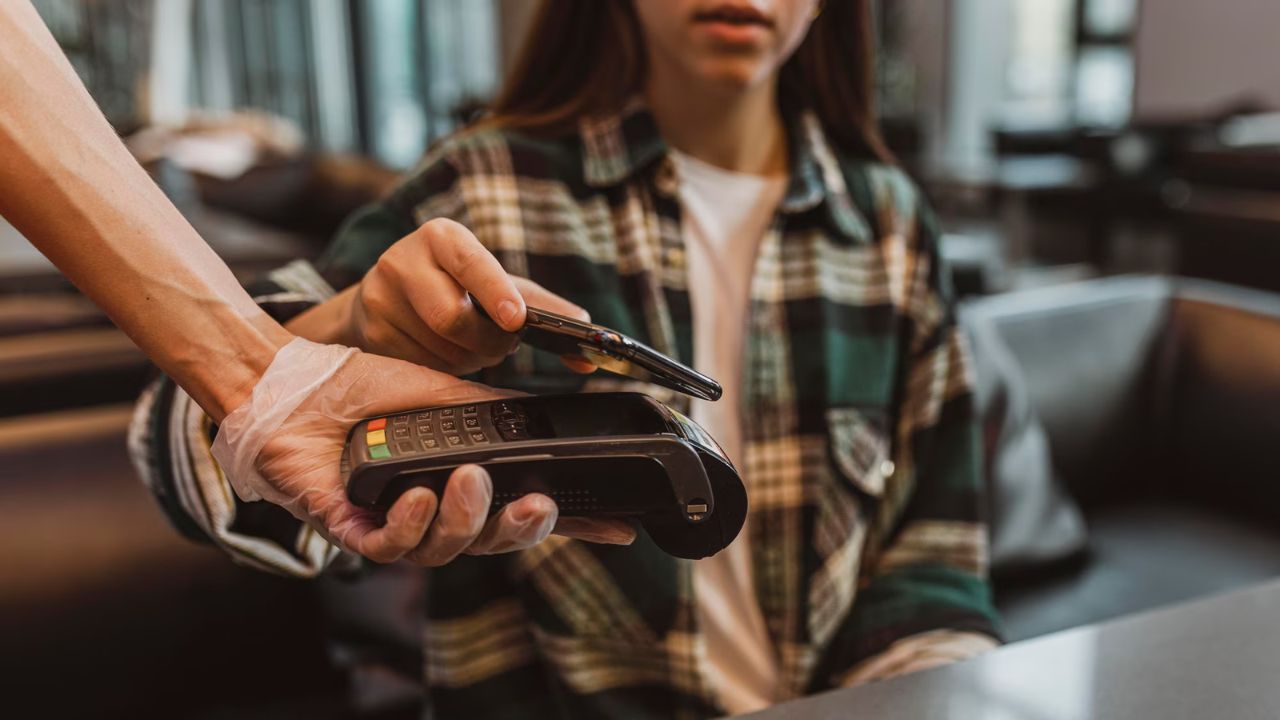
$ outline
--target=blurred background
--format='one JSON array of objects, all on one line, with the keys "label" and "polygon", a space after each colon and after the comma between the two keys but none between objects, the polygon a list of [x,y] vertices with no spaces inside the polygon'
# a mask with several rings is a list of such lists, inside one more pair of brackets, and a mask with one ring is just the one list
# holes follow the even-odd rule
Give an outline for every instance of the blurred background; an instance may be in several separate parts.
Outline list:
[{"label": "blurred background", "polygon": [[[1280,4],[1263,0],[877,0],[879,104],[887,142],[937,206],[946,230],[943,245],[975,344],[992,504],[997,596],[1015,641],[1280,575],[1277,461],[1268,448],[1280,434],[1280,68]],[[324,717],[339,715],[344,686],[323,645],[325,615],[310,586],[237,569],[213,550],[189,545],[169,529],[128,466],[124,437],[131,404],[153,371],[133,345],[0,219],[0,670],[10,703],[36,699],[74,714],[269,717],[306,711]],[[536,2],[518,0],[37,0],[36,6],[111,122],[169,195],[243,280],[298,257],[317,256],[346,214],[385,192],[431,143],[482,111],[511,63]]]}]

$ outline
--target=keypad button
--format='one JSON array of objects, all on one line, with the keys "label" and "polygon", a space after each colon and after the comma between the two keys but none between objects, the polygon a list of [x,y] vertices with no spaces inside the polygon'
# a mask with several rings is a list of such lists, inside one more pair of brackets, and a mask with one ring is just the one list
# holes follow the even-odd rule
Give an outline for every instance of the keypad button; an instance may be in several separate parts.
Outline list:
[{"label": "keypad button", "polygon": [[447,408],[440,411],[441,417],[453,417],[455,412],[454,408]]},{"label": "keypad button", "polygon": [[469,435],[472,441],[478,443],[484,443],[488,442],[488,440],[484,433],[480,431],[473,431],[469,433]]},{"label": "keypad button", "polygon": [[517,423],[507,423],[498,426],[501,435],[504,439],[509,441],[530,439],[530,436],[526,428],[523,424]]},{"label": "keypad button", "polygon": [[367,425],[367,431],[373,431],[385,429],[387,421],[386,418],[379,418],[370,421]]},{"label": "keypad button", "polygon": [[479,421],[478,417],[468,417],[464,419],[464,427],[469,430],[479,429]]},{"label": "keypad button", "polygon": [[422,440],[423,447],[427,450],[431,450],[435,449],[439,447],[438,441],[434,438],[426,438]]},{"label": "keypad button", "polygon": [[433,432],[432,423],[425,423],[417,426],[417,431],[418,435],[422,436],[431,435]]},{"label": "keypad button", "polygon": [[366,444],[370,446],[378,445],[386,443],[386,431],[382,429],[366,433]]},{"label": "keypad button", "polygon": [[464,407],[464,415],[473,416],[477,414],[478,410],[476,405],[470,405]]},{"label": "keypad button", "polygon": [[417,414],[416,419],[419,423],[429,421],[432,417],[431,411],[425,411]]},{"label": "keypad button", "polygon": [[393,418],[393,425],[400,426],[409,424],[409,415],[402,415]]},{"label": "keypad button", "polygon": [[410,428],[406,426],[402,427],[394,427],[394,438],[397,440],[406,440],[410,438]]},{"label": "keypad button", "polygon": [[442,420],[441,423],[441,427],[443,431],[447,432],[456,431],[456,421],[452,420]]},{"label": "keypad button", "polygon": [[396,447],[399,454],[409,454],[414,452],[414,445],[410,442],[399,442]]},{"label": "keypad button", "polygon": [[389,458],[391,454],[389,448],[384,444],[369,446],[369,456],[373,459],[382,459]]},{"label": "keypad button", "polygon": [[453,434],[449,435],[446,435],[446,440],[449,446],[454,446],[452,447],[460,446],[464,444],[463,438],[460,435]]}]

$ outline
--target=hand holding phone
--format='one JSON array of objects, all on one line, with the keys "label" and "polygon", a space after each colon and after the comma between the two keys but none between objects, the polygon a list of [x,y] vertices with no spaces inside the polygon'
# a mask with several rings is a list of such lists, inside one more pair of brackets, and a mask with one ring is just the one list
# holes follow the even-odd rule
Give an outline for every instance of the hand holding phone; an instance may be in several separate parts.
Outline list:
[{"label": "hand holding phone", "polygon": [[[715,401],[722,396],[722,388],[716,381],[632,338],[607,327],[581,321],[534,307],[527,307],[525,326],[518,332],[523,342],[533,347],[565,357],[579,357],[608,372],[663,386],[700,399]],[[472,304],[485,318],[489,317],[477,301]]]}]

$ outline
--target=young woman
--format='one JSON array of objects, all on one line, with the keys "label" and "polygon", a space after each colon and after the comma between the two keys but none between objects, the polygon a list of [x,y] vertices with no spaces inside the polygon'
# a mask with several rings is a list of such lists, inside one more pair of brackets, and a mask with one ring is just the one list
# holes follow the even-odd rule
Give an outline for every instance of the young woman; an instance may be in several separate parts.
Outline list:
[{"label": "young woman", "polygon": [[[695,563],[673,560],[640,536],[629,548],[554,537],[517,553],[459,557],[432,570],[422,586],[426,606],[396,609],[426,614],[422,632],[379,654],[363,647],[357,679],[398,673],[423,686],[428,709],[442,717],[696,717],[743,712],[808,693],[949,662],[993,646],[995,619],[985,578],[985,541],[966,355],[954,323],[933,221],[912,184],[891,162],[877,137],[871,101],[872,46],[866,0],[549,0],[538,14],[515,74],[486,120],[439,145],[387,200],[353,218],[316,269],[299,263],[273,275],[268,307],[291,317],[292,332],[455,371],[475,370],[474,351],[488,346],[484,383],[534,392],[640,388],[692,413],[722,444],[747,483],[751,514],[740,538],[719,556]],[[421,299],[441,279],[430,249],[414,229],[425,224],[439,234],[472,233],[522,284],[530,305],[576,303],[596,321],[627,333],[718,378],[727,390],[720,403],[704,404],[608,376],[578,374],[551,358],[485,338],[461,292],[452,305],[428,309]],[[320,543],[307,552],[285,529],[245,516],[223,544],[280,570],[316,575],[337,552]],[[180,493],[217,483],[216,473],[156,457],[153,485]],[[157,404],[155,425],[184,433],[183,408]],[[390,575],[420,583],[425,571],[376,571],[354,593]],[[181,435],[156,445],[197,450],[207,437]],[[198,525],[227,533],[235,507]]]}]

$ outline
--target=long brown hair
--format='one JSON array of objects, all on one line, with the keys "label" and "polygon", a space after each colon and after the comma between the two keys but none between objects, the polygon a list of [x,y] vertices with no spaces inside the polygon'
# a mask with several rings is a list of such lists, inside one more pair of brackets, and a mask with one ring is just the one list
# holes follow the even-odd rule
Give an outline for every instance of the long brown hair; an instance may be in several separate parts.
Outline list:
[{"label": "long brown hair", "polygon": [[[543,0],[527,33],[514,67],[492,108],[492,115],[482,124],[533,129],[569,131],[584,116],[618,111],[628,99],[643,88],[647,67],[644,41],[632,0]],[[780,71],[779,99],[783,107],[812,109],[832,143],[849,155],[888,159],[874,113],[874,41],[868,0],[825,0],[804,40]]]}]

